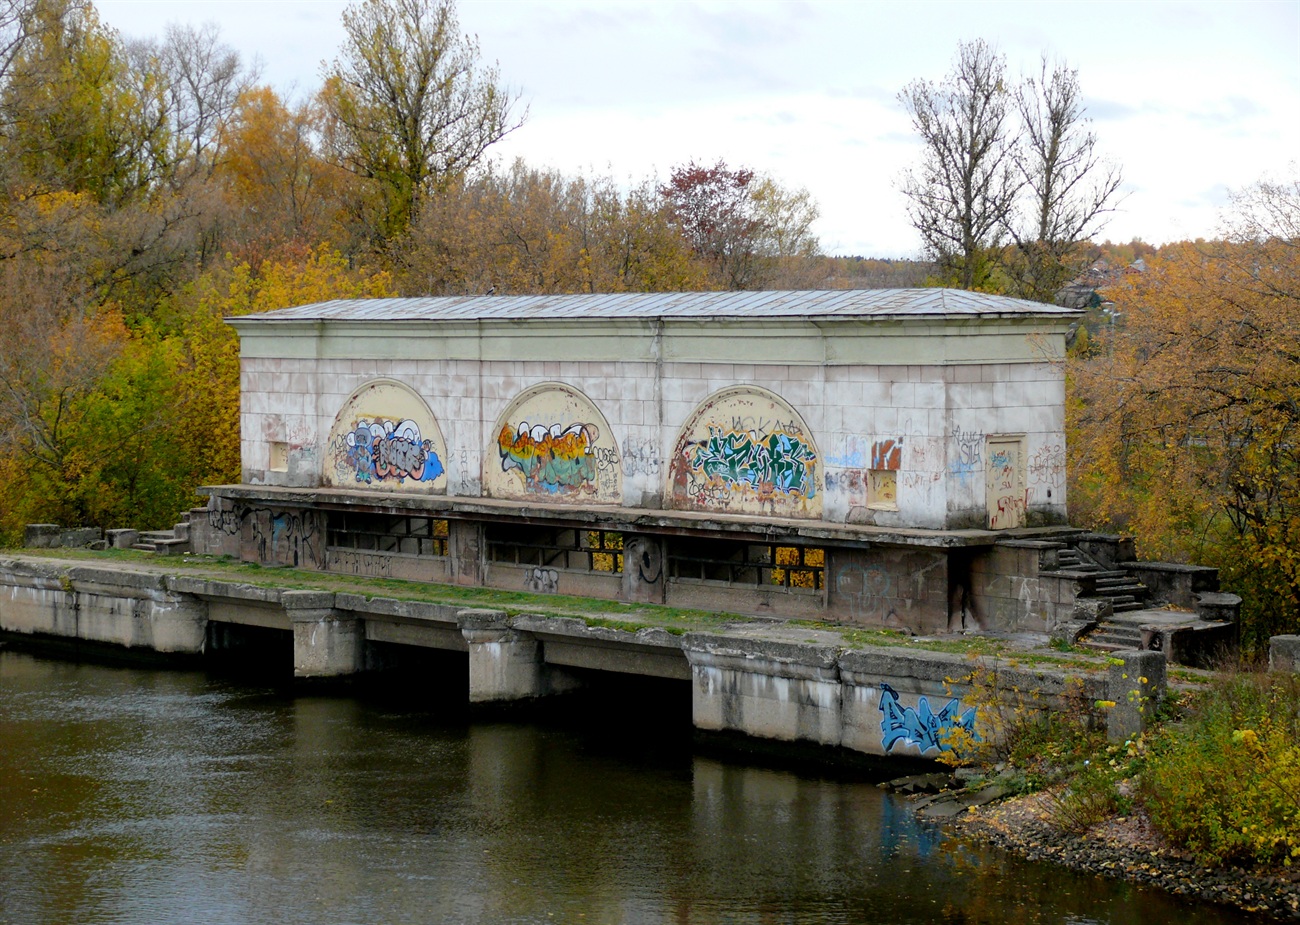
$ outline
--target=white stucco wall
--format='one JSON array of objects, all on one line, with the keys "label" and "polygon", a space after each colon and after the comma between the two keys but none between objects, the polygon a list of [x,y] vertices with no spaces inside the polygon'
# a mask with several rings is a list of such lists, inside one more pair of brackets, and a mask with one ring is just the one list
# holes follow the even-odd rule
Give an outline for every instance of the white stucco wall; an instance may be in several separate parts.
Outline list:
[{"label": "white stucco wall", "polygon": [[[999,362],[950,361],[898,364],[810,361],[808,346],[790,340],[791,363],[653,359],[580,359],[583,343],[569,342],[558,359],[493,359],[447,356],[446,340],[403,338],[403,356],[342,334],[322,345],[318,330],[299,336],[278,331],[271,337],[252,327],[243,333],[241,433],[244,483],[308,487],[321,486],[326,443],[337,414],[355,390],[378,377],[404,383],[429,405],[445,441],[446,494],[479,497],[485,464],[498,466],[495,427],[506,408],[522,391],[545,382],[561,382],[584,393],[607,419],[618,448],[624,507],[663,508],[670,496],[669,469],[681,429],[703,400],[730,386],[752,386],[774,393],[800,414],[816,447],[823,488],[821,515],[827,521],[928,528],[979,526],[985,510],[984,455],[988,435],[1024,435],[1028,508],[1056,520],[1064,520],[1064,379],[1060,363],[1040,356],[995,357]],[[900,444],[896,511],[869,509],[865,483],[874,444],[892,440]],[[780,340],[771,340],[758,353],[781,352]],[[899,349],[902,358],[936,359]],[[644,352],[629,340],[622,349],[629,353]]]}]

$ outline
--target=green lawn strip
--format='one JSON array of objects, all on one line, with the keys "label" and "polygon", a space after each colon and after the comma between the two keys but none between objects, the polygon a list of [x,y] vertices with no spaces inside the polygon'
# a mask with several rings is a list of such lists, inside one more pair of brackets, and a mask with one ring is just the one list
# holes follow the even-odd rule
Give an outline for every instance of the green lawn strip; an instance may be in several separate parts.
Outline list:
[{"label": "green lawn strip", "polygon": [[[162,558],[146,551],[130,550],[25,549],[13,551],[25,556],[93,562],[105,560],[147,567],[150,571],[199,575],[269,589],[334,591],[400,600],[501,610],[512,616],[532,614],[544,617],[581,618],[588,626],[634,631],[656,627],[674,634],[719,629],[728,624],[753,622],[753,618],[741,614],[676,608],[651,604],[632,604],[593,598],[438,584],[410,580],[358,577],[278,566],[270,567],[236,561],[227,557],[179,556]],[[1084,654],[1028,651],[997,637],[965,636],[943,639],[915,637],[892,629],[855,627],[815,620],[789,620],[784,625],[803,626],[837,634],[847,649],[880,646],[1000,658],[1030,666],[1053,666],[1092,671],[1105,667],[1104,659]]]},{"label": "green lawn strip", "polygon": [[646,628],[660,628],[674,634],[715,629],[729,623],[749,622],[750,618],[739,614],[675,608],[651,604],[634,604],[565,595],[545,595],[489,588],[474,588],[396,579],[355,577],[287,567],[268,567],[216,557],[187,556],[162,559],[148,552],[132,550],[91,551],[66,549],[18,550],[24,556],[92,562],[105,560],[148,567],[150,571],[196,575],[268,589],[295,590],[323,590],[359,594],[368,599],[380,598],[501,610],[511,616],[533,614],[545,617],[575,617],[591,625],[634,632]]}]

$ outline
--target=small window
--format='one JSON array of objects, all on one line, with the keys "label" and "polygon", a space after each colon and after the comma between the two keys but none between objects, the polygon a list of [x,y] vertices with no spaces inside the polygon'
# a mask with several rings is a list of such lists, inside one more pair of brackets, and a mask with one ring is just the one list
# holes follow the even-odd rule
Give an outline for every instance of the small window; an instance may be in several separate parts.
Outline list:
[{"label": "small window", "polygon": [[868,497],[868,509],[891,511],[898,511],[897,498],[897,472],[892,470],[869,470]]},{"label": "small window", "polygon": [[288,448],[287,443],[279,441],[272,441],[270,444],[270,459],[269,470],[273,472],[287,472],[288,468]]},{"label": "small window", "polygon": [[804,547],[740,542],[717,539],[693,539],[682,538],[669,541],[669,577],[677,581],[693,581],[722,584],[727,586],[763,589],[777,588],[793,592],[820,592],[824,587],[825,551],[819,547]]}]

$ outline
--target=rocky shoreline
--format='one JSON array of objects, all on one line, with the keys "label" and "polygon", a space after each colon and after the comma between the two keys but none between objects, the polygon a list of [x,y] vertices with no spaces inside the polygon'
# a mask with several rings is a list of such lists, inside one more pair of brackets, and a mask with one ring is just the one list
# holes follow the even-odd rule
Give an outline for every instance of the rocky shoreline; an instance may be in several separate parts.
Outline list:
[{"label": "rocky shoreline", "polygon": [[943,773],[893,780],[889,785],[896,793],[911,794],[918,815],[939,821],[961,837],[1009,851],[1025,859],[1054,862],[1078,871],[1155,886],[1172,893],[1212,903],[1230,906],[1260,917],[1283,921],[1300,921],[1300,870],[1281,869],[1267,873],[1254,873],[1231,868],[1206,868],[1165,843],[1141,810],[1105,822],[1078,836],[1064,831],[1049,822],[1046,795],[1041,793],[1006,798],[1009,789],[996,779],[974,786],[958,776],[951,779],[944,790]]}]

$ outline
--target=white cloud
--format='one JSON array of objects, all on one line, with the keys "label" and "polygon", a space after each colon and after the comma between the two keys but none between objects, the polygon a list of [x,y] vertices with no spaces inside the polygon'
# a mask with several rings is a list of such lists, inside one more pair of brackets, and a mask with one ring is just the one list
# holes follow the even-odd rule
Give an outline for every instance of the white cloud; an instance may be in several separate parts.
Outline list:
[{"label": "white cloud", "polygon": [[[501,145],[499,154],[573,171],[589,168],[635,180],[693,158],[748,166],[811,191],[821,206],[820,236],[831,252],[902,256],[919,246],[893,182],[917,149],[895,94],[913,78],[940,79],[948,69],[958,41],[984,36],[1005,51],[1013,75],[1034,70],[1042,52],[1078,68],[1101,147],[1124,167],[1129,195],[1104,234],[1157,241],[1214,234],[1225,192],[1282,169],[1300,147],[1300,0],[1265,2],[1158,2],[1026,3],[646,2],[642,0],[460,0],[461,27],[478,36],[483,56],[532,104],[529,121]],[[344,35],[338,20],[345,4],[336,0],[166,0],[99,0],[103,20],[131,35],[158,33],[168,20],[216,21],[229,43],[264,60],[264,77],[278,87],[308,92],[318,84],[320,61],[333,58]]]}]

